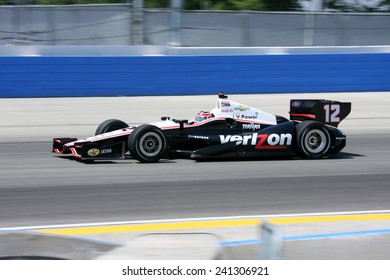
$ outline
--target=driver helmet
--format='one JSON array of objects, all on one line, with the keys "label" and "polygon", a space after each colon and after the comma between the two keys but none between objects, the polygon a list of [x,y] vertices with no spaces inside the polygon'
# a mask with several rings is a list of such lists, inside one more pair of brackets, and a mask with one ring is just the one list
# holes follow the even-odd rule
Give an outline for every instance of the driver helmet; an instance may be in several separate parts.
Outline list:
[{"label": "driver helmet", "polygon": [[200,122],[213,116],[212,115],[210,112],[206,111],[200,111],[200,113],[199,111],[195,117],[194,121],[196,122]]}]

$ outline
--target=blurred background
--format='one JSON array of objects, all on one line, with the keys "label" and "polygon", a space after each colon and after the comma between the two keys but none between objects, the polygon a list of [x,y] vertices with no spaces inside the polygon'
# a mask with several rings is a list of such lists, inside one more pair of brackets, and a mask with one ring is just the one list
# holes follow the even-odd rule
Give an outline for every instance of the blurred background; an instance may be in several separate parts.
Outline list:
[{"label": "blurred background", "polygon": [[167,45],[189,47],[250,47],[273,46],[342,46],[365,45],[390,45],[390,26],[389,22],[390,0],[169,0],[11,0],[0,0],[0,45]]}]

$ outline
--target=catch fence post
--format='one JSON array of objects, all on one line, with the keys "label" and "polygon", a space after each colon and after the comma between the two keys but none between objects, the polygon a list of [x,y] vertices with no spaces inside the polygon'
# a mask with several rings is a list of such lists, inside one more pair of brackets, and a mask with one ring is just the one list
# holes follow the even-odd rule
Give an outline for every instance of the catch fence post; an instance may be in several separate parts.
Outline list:
[{"label": "catch fence post", "polygon": [[183,0],[170,0],[171,6],[171,21],[170,40],[169,45],[174,46],[181,46],[181,17],[183,2]]}]

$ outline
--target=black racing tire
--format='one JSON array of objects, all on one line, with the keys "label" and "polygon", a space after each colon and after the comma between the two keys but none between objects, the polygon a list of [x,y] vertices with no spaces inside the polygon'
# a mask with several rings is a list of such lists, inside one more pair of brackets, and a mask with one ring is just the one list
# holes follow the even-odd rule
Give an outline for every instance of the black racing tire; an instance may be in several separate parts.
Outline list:
[{"label": "black racing tire", "polygon": [[328,154],[330,150],[331,144],[331,138],[329,132],[323,124],[318,122],[312,121],[305,121],[300,123],[296,126],[297,144],[298,151],[300,155],[304,158],[311,159],[318,159],[322,158]]},{"label": "black racing tire", "polygon": [[156,162],[161,159],[165,152],[166,148],[166,139],[164,135],[161,130],[157,127],[152,125],[142,125],[135,128],[128,138],[128,149],[133,157],[139,161],[143,163],[151,163]]},{"label": "black racing tire", "polygon": [[114,119],[110,119],[101,123],[97,128],[95,132],[95,135],[99,135],[105,133],[113,131],[120,129],[130,127],[126,123],[120,120]]}]

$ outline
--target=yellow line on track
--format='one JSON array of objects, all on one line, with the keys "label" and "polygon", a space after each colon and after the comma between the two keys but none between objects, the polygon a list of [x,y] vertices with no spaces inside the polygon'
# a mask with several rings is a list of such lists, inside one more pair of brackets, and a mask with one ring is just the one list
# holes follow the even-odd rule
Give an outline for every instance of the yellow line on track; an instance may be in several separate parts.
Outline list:
[{"label": "yellow line on track", "polygon": [[[250,226],[259,226],[261,223],[260,217],[259,219],[244,219],[222,220],[201,221],[181,222],[160,223],[142,224],[129,224],[119,225],[97,226],[76,227],[48,229],[35,230],[36,232],[66,235],[82,235],[103,234],[129,232],[141,232],[178,230],[208,228],[227,227]],[[369,221],[390,220],[390,213],[384,214],[371,214],[349,215],[321,216],[310,216],[288,217],[279,217],[263,219],[273,224],[292,224],[309,223],[332,222],[361,221]]]},{"label": "yellow line on track", "polygon": [[283,217],[271,218],[267,219],[270,223],[277,224],[289,224],[310,223],[327,222],[350,221],[373,221],[386,220],[390,220],[390,214],[386,213],[387,214],[363,214],[357,215],[323,216],[312,216],[290,217]]},{"label": "yellow line on track", "polygon": [[130,232],[153,231],[183,230],[184,229],[210,228],[221,227],[251,226],[260,225],[260,220],[256,219],[246,219],[244,220],[226,220],[204,221],[183,222],[165,223],[143,224],[116,225],[108,226],[81,227],[75,228],[46,229],[40,230],[36,230],[37,232],[46,233],[68,235],[76,235],[99,234]]}]

